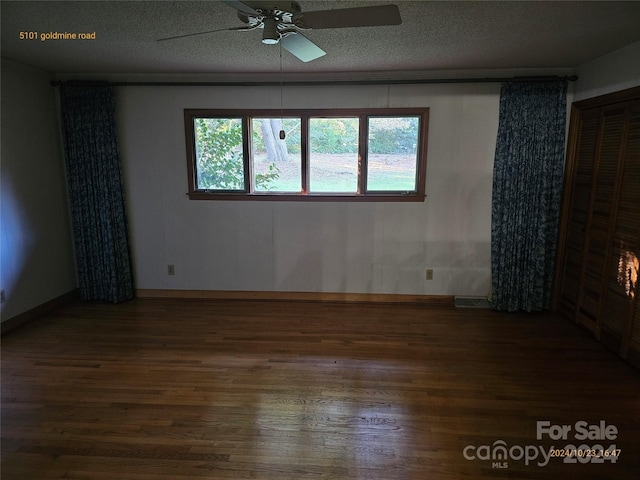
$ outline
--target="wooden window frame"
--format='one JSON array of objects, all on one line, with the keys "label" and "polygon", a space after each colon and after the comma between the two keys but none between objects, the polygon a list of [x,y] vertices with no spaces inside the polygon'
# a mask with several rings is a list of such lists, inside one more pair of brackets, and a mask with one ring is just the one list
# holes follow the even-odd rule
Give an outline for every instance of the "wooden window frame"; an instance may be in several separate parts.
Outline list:
[{"label": "wooden window frame", "polygon": [[[414,108],[336,109],[208,109],[185,109],[184,113],[188,182],[188,197],[192,200],[223,200],[302,201],[345,201],[424,202],[425,197],[429,112],[429,108]],[[250,124],[252,118],[264,118],[266,117],[293,117],[301,119],[301,189],[299,193],[281,192],[252,192],[250,186],[252,175],[252,165],[248,152]],[[309,119],[319,117],[359,117],[358,178],[358,187],[356,193],[309,192]],[[419,117],[419,126],[416,162],[416,190],[410,192],[388,191],[366,191],[367,173],[368,121],[369,117],[401,117],[403,116]],[[194,124],[194,118],[243,118],[243,145],[244,179],[245,191],[215,191],[197,188]]]}]

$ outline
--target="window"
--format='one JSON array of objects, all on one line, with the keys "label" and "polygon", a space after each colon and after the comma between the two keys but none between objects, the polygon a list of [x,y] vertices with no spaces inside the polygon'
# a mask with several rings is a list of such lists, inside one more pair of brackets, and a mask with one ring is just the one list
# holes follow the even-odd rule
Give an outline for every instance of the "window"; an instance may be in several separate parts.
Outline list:
[{"label": "window", "polygon": [[273,200],[349,200],[424,201],[425,184],[428,114],[428,108],[405,109],[220,111],[216,110],[185,110],[185,122],[189,184],[189,198],[195,199],[245,200],[250,199]]},{"label": "window", "polygon": [[309,191],[319,193],[345,193],[358,194],[358,178],[359,154],[358,150],[359,126],[359,117],[324,117],[324,118],[309,118]]}]

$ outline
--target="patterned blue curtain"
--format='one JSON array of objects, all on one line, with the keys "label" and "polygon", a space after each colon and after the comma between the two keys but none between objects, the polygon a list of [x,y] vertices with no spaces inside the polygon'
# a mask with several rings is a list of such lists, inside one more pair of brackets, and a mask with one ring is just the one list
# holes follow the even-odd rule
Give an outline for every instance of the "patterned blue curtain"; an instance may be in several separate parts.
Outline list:
[{"label": "patterned blue curtain", "polygon": [[563,177],[566,118],[566,81],[548,82],[512,82],[504,84],[501,91],[499,124],[493,178],[492,221],[492,285],[491,300],[494,309],[509,311],[539,311],[548,309],[550,305]]},{"label": "patterned blue curtain", "polygon": [[60,90],[61,122],[67,169],[79,286],[82,297],[87,300],[99,300],[111,302],[120,302],[134,298],[134,287],[129,248],[122,177],[115,127],[115,96],[112,88],[107,86],[83,86],[61,85]]}]

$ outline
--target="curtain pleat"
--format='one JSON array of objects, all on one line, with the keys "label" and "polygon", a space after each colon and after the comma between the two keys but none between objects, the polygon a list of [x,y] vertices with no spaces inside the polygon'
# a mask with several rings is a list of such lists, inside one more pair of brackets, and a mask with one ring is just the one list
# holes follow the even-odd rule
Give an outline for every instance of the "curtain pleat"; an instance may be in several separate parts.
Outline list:
[{"label": "curtain pleat", "polygon": [[134,286],[129,247],[123,184],[115,124],[115,96],[112,87],[80,86],[62,85],[60,89],[61,117],[73,227],[76,259],[79,287],[82,297],[87,300],[99,300],[111,302],[120,302],[134,298]]},{"label": "curtain pleat", "polygon": [[566,118],[566,81],[540,83],[524,82],[512,82],[504,84],[501,91],[499,124],[494,167],[492,209],[492,305],[496,310],[517,311],[538,311],[548,309],[550,305],[563,177]]}]

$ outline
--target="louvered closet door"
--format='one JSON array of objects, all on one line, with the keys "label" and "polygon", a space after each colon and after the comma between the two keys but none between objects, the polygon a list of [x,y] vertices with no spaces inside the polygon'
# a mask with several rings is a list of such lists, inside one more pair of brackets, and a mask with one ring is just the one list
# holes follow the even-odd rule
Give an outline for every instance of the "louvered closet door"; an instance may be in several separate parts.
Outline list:
[{"label": "louvered closet door", "polygon": [[[624,353],[624,355],[630,362],[640,368],[640,301],[636,300],[635,302],[634,313],[632,323],[630,330],[630,341],[627,349]],[[636,294],[635,298],[637,299],[640,294],[640,287],[636,284]]]},{"label": "louvered closet door", "polygon": [[602,108],[596,151],[590,210],[587,221],[583,266],[581,274],[581,284],[577,321],[590,329],[599,337],[600,333],[600,326],[606,293],[607,279],[612,252],[611,232],[615,219],[616,201],[620,168],[622,164],[622,151],[626,113],[631,102],[606,107]]},{"label": "louvered closet door", "polygon": [[639,291],[638,282],[640,261],[640,101],[636,101],[630,109],[627,125],[625,150],[619,199],[613,237],[614,257],[609,274],[607,296],[602,328],[606,331],[621,332],[622,336],[621,354],[625,357],[637,357],[640,362],[640,309],[637,298]]},{"label": "louvered closet door", "polygon": [[578,102],[572,106],[565,198],[559,245],[559,256],[554,303],[556,310],[593,331],[597,339],[640,368],[640,291],[639,281],[640,257],[640,86]]},{"label": "louvered closet door", "polygon": [[558,309],[563,314],[572,319],[576,319],[580,293],[586,228],[591,202],[591,197],[596,148],[600,122],[600,109],[593,109],[583,113],[580,118],[579,133],[576,148],[575,168],[571,186],[571,196],[569,202],[569,213],[566,230],[565,248],[561,275],[562,281],[560,285]]}]

